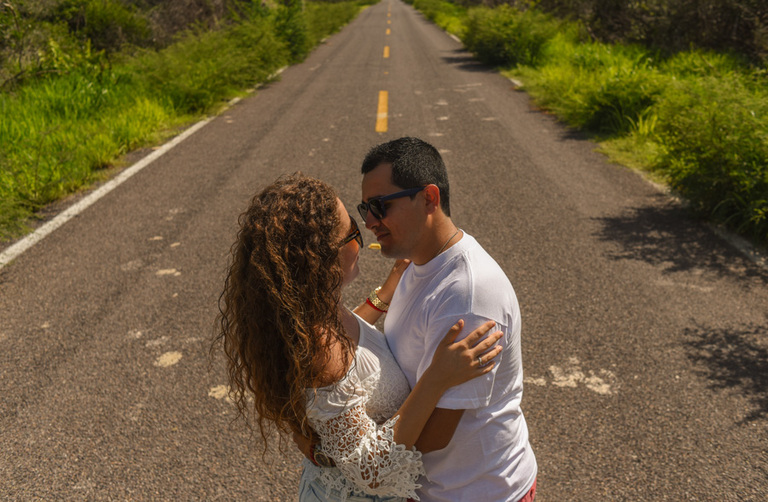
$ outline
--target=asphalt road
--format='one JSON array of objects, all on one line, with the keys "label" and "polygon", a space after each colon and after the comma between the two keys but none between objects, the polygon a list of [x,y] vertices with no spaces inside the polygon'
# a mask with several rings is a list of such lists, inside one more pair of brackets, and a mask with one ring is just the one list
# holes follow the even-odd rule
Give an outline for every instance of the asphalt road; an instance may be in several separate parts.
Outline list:
[{"label": "asphalt road", "polygon": [[[351,211],[360,197],[359,163],[370,145],[409,134],[422,137],[441,149],[451,176],[454,220],[494,254],[513,282],[522,306],[526,389],[523,403],[539,465],[539,501],[620,500],[767,500],[768,491],[768,274],[687,214],[676,201],[628,169],[608,163],[589,142],[532,107],[527,96],[495,72],[474,62],[459,44],[398,0],[382,0],[271,84],[244,99],[0,271],[0,500],[294,500],[300,459],[288,444],[282,453],[275,438],[265,455],[259,433],[250,434],[223,395],[224,373],[221,359],[208,357],[218,298],[238,215],[256,191],[280,175],[300,170],[333,183]],[[354,304],[381,280],[390,263],[368,249],[361,258],[362,275],[348,290],[347,301]],[[388,92],[385,109],[379,91]]]}]

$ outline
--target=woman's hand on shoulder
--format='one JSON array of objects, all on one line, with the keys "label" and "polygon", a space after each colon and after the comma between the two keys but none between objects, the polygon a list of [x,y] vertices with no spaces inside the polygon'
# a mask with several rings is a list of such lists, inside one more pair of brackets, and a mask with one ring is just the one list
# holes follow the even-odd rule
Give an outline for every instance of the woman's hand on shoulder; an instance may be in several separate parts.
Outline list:
[{"label": "woman's hand on shoulder", "polygon": [[498,331],[488,334],[497,324],[493,321],[487,321],[473,331],[466,337],[457,342],[456,339],[464,327],[464,321],[460,320],[452,326],[437,348],[427,372],[446,389],[460,384],[490,372],[495,366],[494,358],[502,352],[502,346],[497,344],[503,335],[503,331]]}]

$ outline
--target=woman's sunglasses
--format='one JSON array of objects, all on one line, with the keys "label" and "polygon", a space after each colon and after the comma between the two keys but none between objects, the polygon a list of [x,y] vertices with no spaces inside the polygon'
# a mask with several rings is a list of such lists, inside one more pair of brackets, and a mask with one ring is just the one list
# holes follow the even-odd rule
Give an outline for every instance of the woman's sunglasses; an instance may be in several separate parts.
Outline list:
[{"label": "woman's sunglasses", "polygon": [[408,196],[411,196],[423,190],[427,186],[422,186],[404,190],[399,192],[383,196],[371,198],[368,202],[363,202],[356,207],[365,222],[369,211],[376,219],[380,220],[386,217],[386,207],[384,203],[391,200]]},{"label": "woman's sunglasses", "polygon": [[344,238],[342,242],[340,247],[345,245],[353,240],[356,240],[360,248],[364,247],[363,246],[363,240],[362,235],[358,226],[355,220],[350,217],[352,231],[348,236]]}]

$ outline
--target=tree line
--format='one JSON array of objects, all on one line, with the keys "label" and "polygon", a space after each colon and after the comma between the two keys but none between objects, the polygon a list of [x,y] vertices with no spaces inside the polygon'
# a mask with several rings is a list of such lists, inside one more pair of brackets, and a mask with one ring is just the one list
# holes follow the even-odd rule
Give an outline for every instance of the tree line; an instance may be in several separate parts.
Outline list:
[{"label": "tree line", "polygon": [[763,0],[549,0],[454,0],[458,4],[466,7],[479,5],[491,7],[508,4],[519,9],[535,8],[562,18],[578,21],[594,40],[604,42],[636,43],[672,53],[693,48],[733,52],[748,58],[752,63],[763,64],[768,60],[768,1]]}]

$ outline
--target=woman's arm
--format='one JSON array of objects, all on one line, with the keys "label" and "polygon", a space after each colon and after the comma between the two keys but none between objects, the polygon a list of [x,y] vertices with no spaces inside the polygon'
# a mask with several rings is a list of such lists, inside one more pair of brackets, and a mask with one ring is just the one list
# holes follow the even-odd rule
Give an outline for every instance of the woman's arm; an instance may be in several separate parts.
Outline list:
[{"label": "woman's arm", "polygon": [[418,475],[423,472],[420,460],[421,455],[413,447],[443,393],[449,388],[491,371],[495,364],[492,360],[501,350],[501,346],[494,346],[503,333],[496,332],[482,339],[495,324],[489,321],[459,342],[454,342],[463,327],[463,321],[458,321],[444,338],[437,348],[432,363],[422,376],[394,417],[379,426],[365,413],[364,402],[359,402],[345,412],[330,419],[313,424],[322,441],[322,451],[333,458],[346,479],[358,488],[372,494],[412,497]]},{"label": "woman's arm", "polygon": [[504,333],[497,331],[485,337],[495,324],[494,320],[486,322],[461,341],[454,342],[464,325],[463,320],[459,320],[450,330],[438,346],[430,365],[418,381],[397,413],[400,419],[394,428],[396,442],[410,448],[415,444],[443,394],[450,388],[490,372],[496,364],[493,360],[501,351],[503,347],[495,345]]},{"label": "woman's arm", "polygon": [[[386,304],[391,303],[395,290],[403,273],[410,263],[410,260],[397,260],[377,294],[380,300]],[[354,309],[354,313],[370,324],[375,324],[384,312],[373,307],[366,301],[364,301]]]}]

